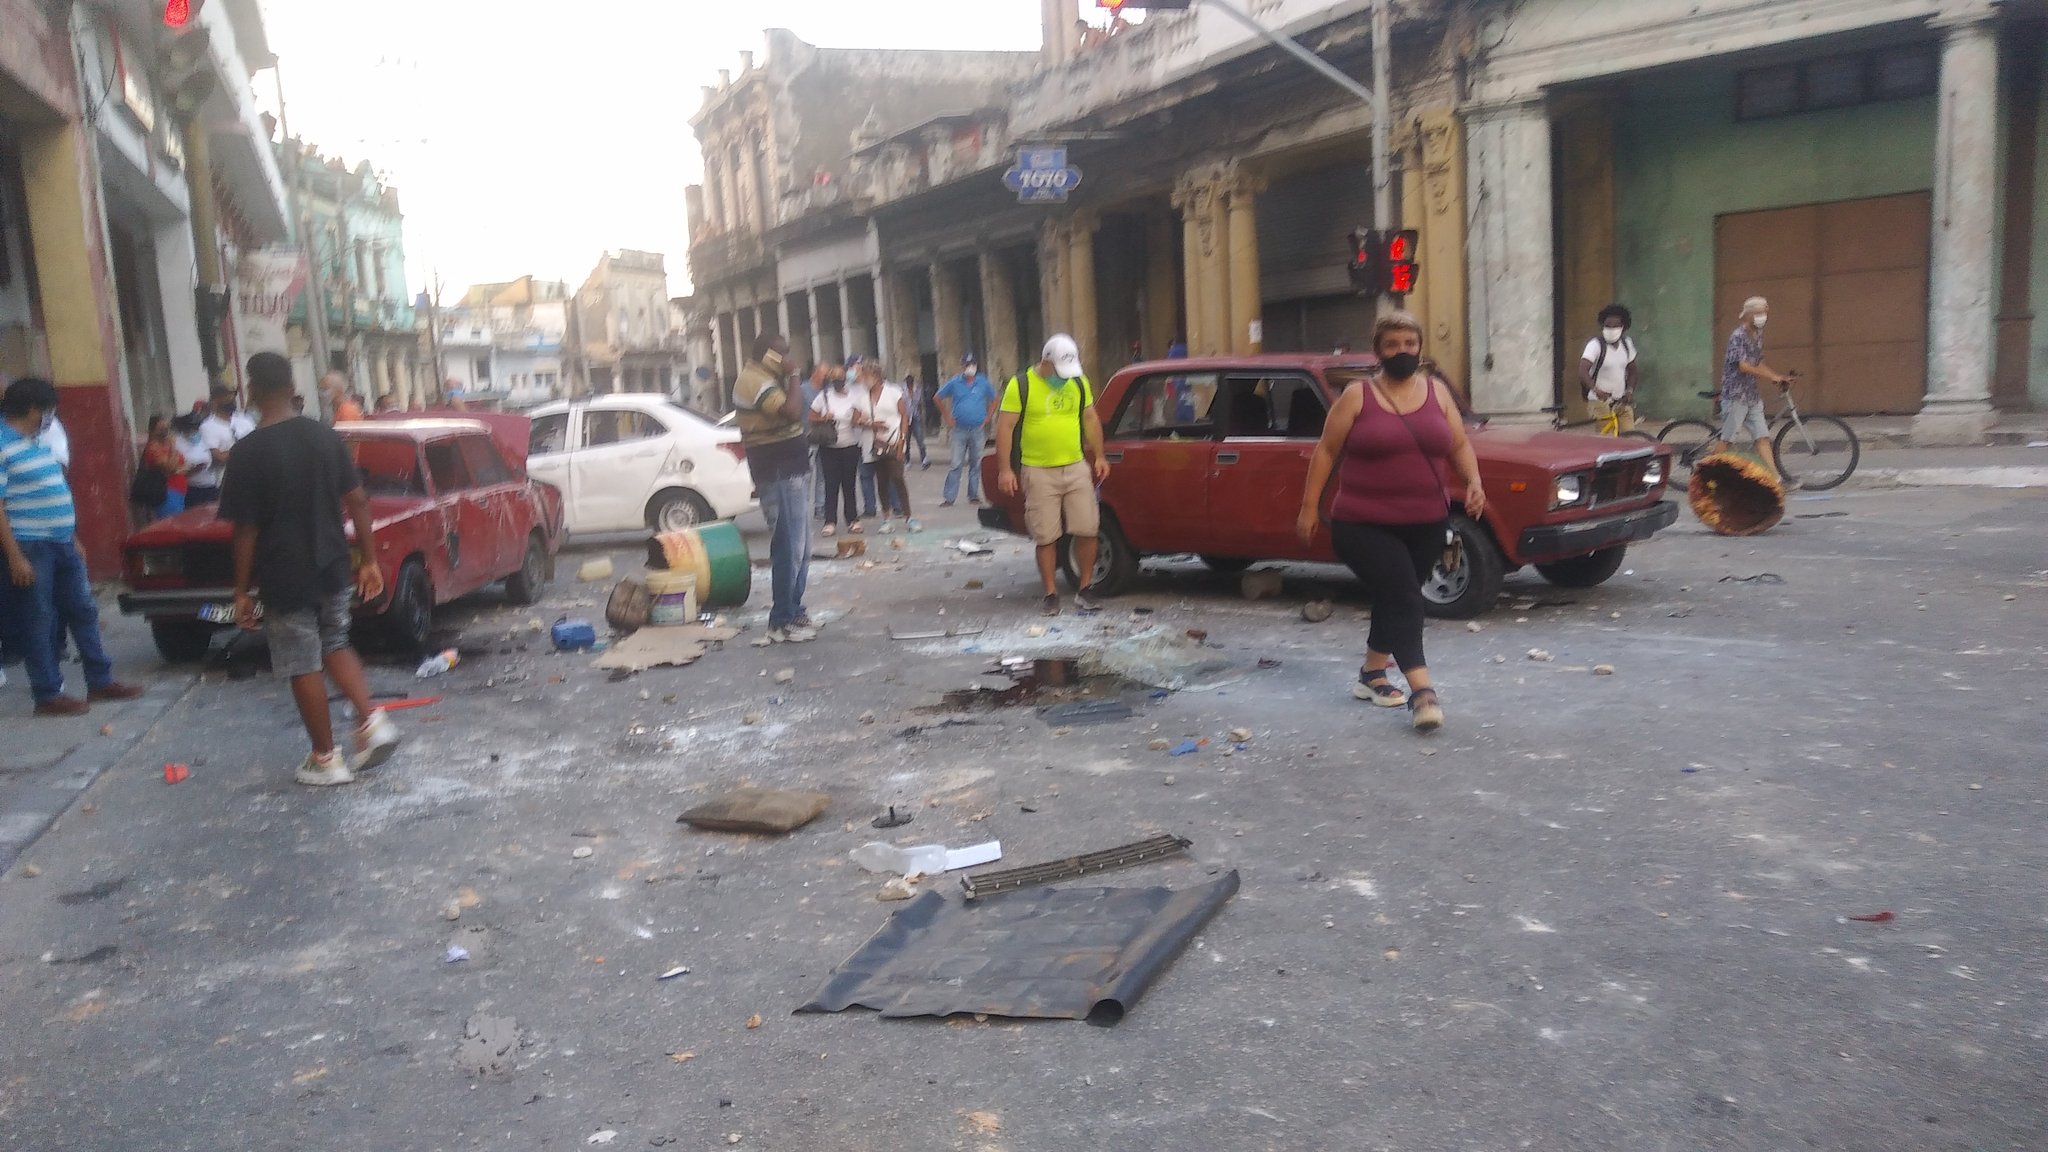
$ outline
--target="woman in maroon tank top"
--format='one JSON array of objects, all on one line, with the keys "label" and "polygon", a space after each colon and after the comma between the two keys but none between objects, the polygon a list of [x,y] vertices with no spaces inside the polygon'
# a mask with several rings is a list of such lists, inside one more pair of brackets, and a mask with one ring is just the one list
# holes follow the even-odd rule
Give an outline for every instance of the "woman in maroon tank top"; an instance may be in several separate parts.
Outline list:
[{"label": "woman in maroon tank top", "polygon": [[[1321,498],[1334,473],[1337,485],[1330,513],[1331,540],[1339,557],[1365,585],[1373,606],[1366,656],[1353,695],[1381,707],[1409,706],[1415,729],[1428,733],[1440,727],[1444,717],[1426,665],[1423,646],[1424,602],[1421,589],[1445,551],[1451,511],[1445,487],[1448,466],[1455,466],[1464,483],[1466,515],[1480,517],[1486,507],[1475,455],[1466,436],[1457,401],[1446,386],[1419,370],[1423,333],[1412,315],[1396,312],[1378,320],[1373,345],[1384,369],[1378,378],[1351,384],[1334,406],[1311,462],[1296,531],[1304,542],[1311,540],[1319,523]],[[1389,668],[1397,664],[1408,685],[1406,692],[1389,682]]]}]

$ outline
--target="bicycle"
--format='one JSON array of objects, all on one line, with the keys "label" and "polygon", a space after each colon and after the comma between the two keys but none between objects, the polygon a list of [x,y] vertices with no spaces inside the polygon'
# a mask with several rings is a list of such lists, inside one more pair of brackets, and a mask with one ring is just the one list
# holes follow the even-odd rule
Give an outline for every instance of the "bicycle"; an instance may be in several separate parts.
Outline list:
[{"label": "bicycle", "polygon": [[1609,437],[1634,439],[1649,443],[1657,443],[1657,437],[1640,429],[1632,429],[1626,432],[1620,431],[1620,417],[1618,411],[1612,409],[1605,415],[1577,421],[1566,421],[1564,405],[1544,407],[1542,411],[1550,415],[1552,429],[1560,431],[1592,427],[1596,434]]},{"label": "bicycle", "polygon": [[[1778,385],[1784,406],[1769,422],[1776,428],[1772,438],[1777,470],[1807,491],[1827,491],[1847,481],[1860,460],[1860,442],[1850,425],[1833,415],[1801,413],[1792,394],[1791,383],[1800,377],[1795,372]],[[1673,448],[1672,483],[1681,486],[1688,481],[1695,462],[1727,447],[1716,424],[1696,419],[1680,419],[1667,424],[1655,439]],[[1698,392],[1700,398],[1718,400],[1719,392]]]}]

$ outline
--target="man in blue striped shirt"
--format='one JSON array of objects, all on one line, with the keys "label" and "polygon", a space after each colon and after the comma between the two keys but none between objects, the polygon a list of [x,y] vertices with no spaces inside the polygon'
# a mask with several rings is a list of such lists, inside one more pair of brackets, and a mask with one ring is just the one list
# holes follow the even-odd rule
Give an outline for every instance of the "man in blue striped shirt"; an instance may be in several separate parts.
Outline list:
[{"label": "man in blue striped shirt", "polygon": [[[142,695],[142,689],[116,682],[100,637],[97,612],[82,557],[75,542],[75,509],[62,466],[37,437],[57,406],[57,392],[48,381],[26,377],[9,385],[0,401],[0,550],[7,563],[8,580],[0,589],[0,614],[5,616],[5,629],[24,653],[37,716],[71,716],[87,712],[90,701],[128,700]],[[70,632],[78,646],[87,682],[87,699],[63,696],[63,675],[53,640],[60,627]]]}]

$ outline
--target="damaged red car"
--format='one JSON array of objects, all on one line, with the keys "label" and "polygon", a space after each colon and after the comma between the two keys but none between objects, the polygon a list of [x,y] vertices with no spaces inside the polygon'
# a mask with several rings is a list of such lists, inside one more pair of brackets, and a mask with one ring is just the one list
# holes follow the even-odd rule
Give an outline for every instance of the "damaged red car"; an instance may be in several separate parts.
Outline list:
[{"label": "damaged red car", "polygon": [[[553,486],[526,476],[527,418],[511,414],[469,413],[447,417],[380,419],[336,426],[358,468],[374,519],[373,552],[382,568],[386,591],[379,599],[356,605],[356,626],[371,628],[400,650],[421,653],[429,646],[434,608],[500,582],[513,603],[534,603],[551,577],[563,530],[562,496]],[[122,613],[147,618],[159,653],[170,662],[203,658],[215,633],[232,627],[233,590],[232,527],[207,506],[159,521],[132,535],[124,545],[125,592],[118,598]]]},{"label": "damaged red car", "polygon": [[[1195,554],[1216,571],[1237,572],[1258,561],[1336,562],[1326,526],[1304,547],[1295,530],[1309,461],[1335,398],[1377,364],[1372,356],[1270,355],[1141,363],[1122,369],[1100,391],[1097,404],[1112,472],[1101,492],[1102,524],[1094,587],[1109,596],[1131,587],[1146,555]],[[1628,548],[1675,522],[1678,507],[1665,499],[1671,450],[1655,443],[1467,420],[1488,498],[1483,516],[1467,516],[1455,478],[1449,494],[1453,526],[1462,537],[1464,562],[1455,570],[1437,569],[1423,589],[1430,614],[1450,618],[1474,617],[1495,604],[1506,575],[1530,565],[1551,583],[1575,588],[1599,585],[1620,570]],[[1023,532],[1022,498],[999,498],[978,517],[986,528]],[[994,494],[999,463],[992,455],[983,461],[985,489]],[[1074,574],[1063,542],[1062,563],[1070,582]]]}]

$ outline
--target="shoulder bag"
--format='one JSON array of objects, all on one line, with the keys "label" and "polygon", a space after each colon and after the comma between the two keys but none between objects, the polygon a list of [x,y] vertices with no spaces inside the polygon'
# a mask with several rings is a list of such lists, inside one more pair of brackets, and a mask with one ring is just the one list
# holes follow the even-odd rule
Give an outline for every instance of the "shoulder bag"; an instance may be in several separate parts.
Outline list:
[{"label": "shoulder bag", "polygon": [[[1445,572],[1456,572],[1464,563],[1464,545],[1462,537],[1453,522],[1455,517],[1447,492],[1439,480],[1438,491],[1443,503],[1447,522],[1445,544],[1440,563]],[[1419,455],[1433,477],[1437,472],[1412,425],[1380,388],[1378,383],[1367,379],[1376,397],[1385,402],[1385,407],[1409,433]],[[1435,397],[1435,381],[1428,381],[1426,399]]]}]

